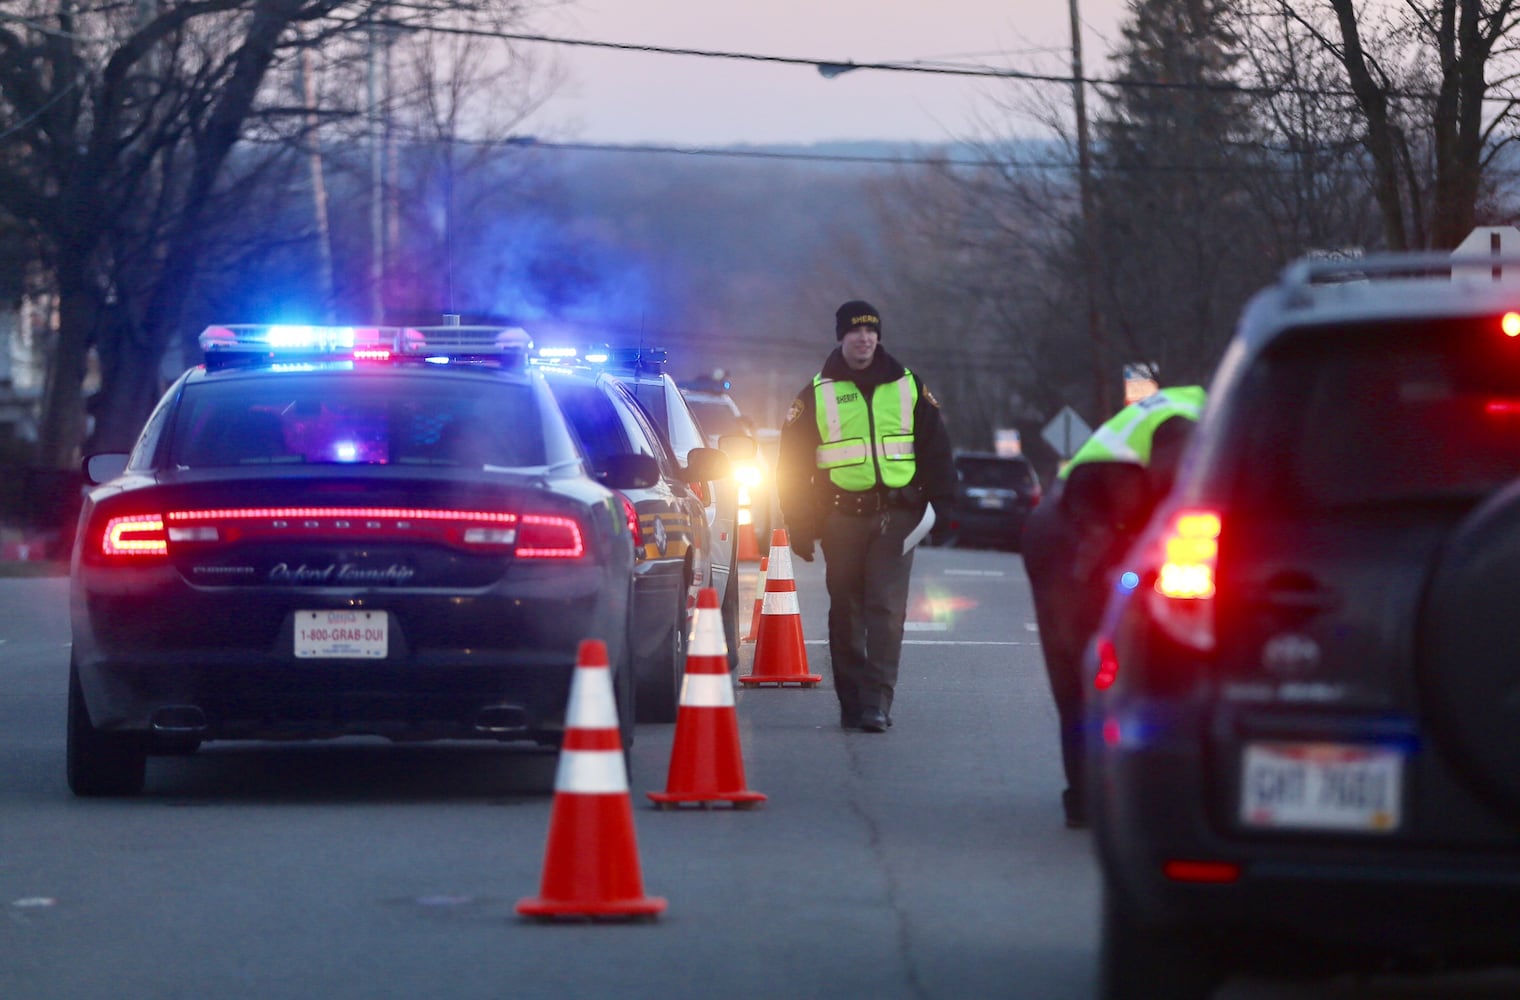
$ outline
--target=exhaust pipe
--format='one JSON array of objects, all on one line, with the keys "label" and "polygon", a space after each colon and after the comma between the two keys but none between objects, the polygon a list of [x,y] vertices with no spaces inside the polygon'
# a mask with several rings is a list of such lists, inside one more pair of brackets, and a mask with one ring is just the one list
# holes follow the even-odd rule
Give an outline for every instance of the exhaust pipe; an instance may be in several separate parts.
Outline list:
[{"label": "exhaust pipe", "polygon": [[150,724],[154,732],[167,735],[191,735],[203,732],[208,727],[204,712],[197,706],[184,705],[182,706],[166,706],[155,710],[150,719]]},{"label": "exhaust pipe", "polygon": [[521,705],[500,704],[484,707],[478,711],[475,718],[474,727],[477,732],[500,734],[526,731],[528,727],[527,713]]}]

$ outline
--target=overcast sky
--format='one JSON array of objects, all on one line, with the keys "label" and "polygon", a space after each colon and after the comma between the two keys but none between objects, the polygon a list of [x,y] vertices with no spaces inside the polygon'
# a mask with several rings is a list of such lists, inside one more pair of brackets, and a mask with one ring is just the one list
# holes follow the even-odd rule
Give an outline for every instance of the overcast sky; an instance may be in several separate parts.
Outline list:
[{"label": "overcast sky", "polygon": [[[996,98],[1009,93],[1006,84],[938,75],[860,70],[829,80],[810,67],[556,45],[534,47],[551,50],[566,72],[565,83],[529,126],[547,137],[598,143],[657,143],[709,145],[879,139],[933,143],[985,133],[985,123],[999,119]],[[1050,74],[1070,73],[1069,0],[580,0],[540,14],[530,30],[555,37],[829,61],[980,65]],[[1086,76],[1104,76],[1126,0],[1077,0],[1084,26],[1083,43]]]}]

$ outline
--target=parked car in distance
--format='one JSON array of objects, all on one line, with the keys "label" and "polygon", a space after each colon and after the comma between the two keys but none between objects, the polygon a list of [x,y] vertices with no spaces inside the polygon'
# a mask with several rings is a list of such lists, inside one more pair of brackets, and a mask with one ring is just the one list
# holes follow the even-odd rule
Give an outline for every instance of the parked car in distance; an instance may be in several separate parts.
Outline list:
[{"label": "parked car in distance", "polygon": [[1390,970],[1427,971],[1514,964],[1520,933],[1520,621],[1520,317],[1516,259],[1484,261],[1465,270],[1447,254],[1392,254],[1340,261],[1299,261],[1250,301],[1211,384],[1207,408],[1185,452],[1176,481],[1108,581],[1112,596],[1086,655],[1091,817],[1103,879],[1100,993],[1107,1000],[1160,997],[1201,1000],[1236,971],[1311,976]]},{"label": "parked car in distance", "polygon": [[96,454],[85,461],[90,488],[79,517],[70,573],[72,638],[67,711],[67,777],[76,796],[131,795],[143,790],[150,755],[188,753],[210,740],[298,740],[374,734],[400,741],[458,739],[559,744],[579,643],[591,637],[607,644],[625,746],[633,739],[633,649],[650,626],[631,617],[635,565],[629,517],[615,492],[650,488],[661,474],[653,457],[624,453],[589,467],[543,378],[526,364],[527,336],[520,330],[466,327],[408,328],[213,326],[201,335],[206,362],[182,374],[165,392],[129,454]]},{"label": "parked car in distance", "polygon": [[953,458],[958,478],[953,506],[947,511],[936,511],[936,521],[931,533],[930,544],[1000,548],[1019,551],[1025,520],[1042,498],[1043,489],[1032,464],[1023,455],[1003,455],[987,452],[960,452]]}]

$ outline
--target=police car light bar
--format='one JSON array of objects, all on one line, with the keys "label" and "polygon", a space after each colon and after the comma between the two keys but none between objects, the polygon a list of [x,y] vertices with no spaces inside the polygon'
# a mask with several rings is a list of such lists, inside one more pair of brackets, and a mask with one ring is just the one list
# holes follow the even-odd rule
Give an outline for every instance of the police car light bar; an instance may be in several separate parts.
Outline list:
[{"label": "police car light bar", "polygon": [[601,345],[584,347],[544,346],[534,352],[531,360],[538,363],[553,365],[575,365],[580,364],[625,370],[639,370],[662,371],[669,356],[664,348],[612,348]]},{"label": "police car light bar", "polygon": [[394,356],[449,360],[489,360],[501,363],[521,363],[533,346],[530,337],[522,328],[487,326],[385,327],[320,326],[272,324],[208,325],[198,340],[208,365],[215,367],[228,364],[286,360],[386,360]]}]

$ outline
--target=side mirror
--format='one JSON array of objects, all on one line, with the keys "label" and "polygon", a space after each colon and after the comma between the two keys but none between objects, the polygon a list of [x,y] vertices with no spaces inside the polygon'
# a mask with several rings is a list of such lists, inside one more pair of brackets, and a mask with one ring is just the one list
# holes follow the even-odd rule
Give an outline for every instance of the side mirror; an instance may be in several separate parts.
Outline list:
[{"label": "side mirror", "polygon": [[1072,469],[1061,491],[1059,500],[1062,510],[1070,517],[1081,522],[1106,524],[1120,531],[1137,531],[1149,517],[1156,500],[1146,468],[1136,463],[1115,461],[1084,462]]},{"label": "side mirror", "polygon": [[660,466],[652,456],[641,454],[615,454],[607,457],[602,463],[597,477],[604,485],[614,489],[636,489],[654,487],[660,480]]},{"label": "side mirror", "polygon": [[683,478],[688,482],[710,481],[728,478],[731,474],[731,464],[728,455],[723,451],[711,448],[695,448],[688,452],[686,466],[683,472]]},{"label": "side mirror", "polygon": [[718,448],[733,460],[738,461],[752,461],[758,456],[758,445],[753,437],[740,434],[721,435],[718,442]]},{"label": "side mirror", "polygon": [[84,475],[91,484],[97,485],[118,477],[124,472],[129,458],[128,453],[100,453],[86,457],[83,466]]}]

